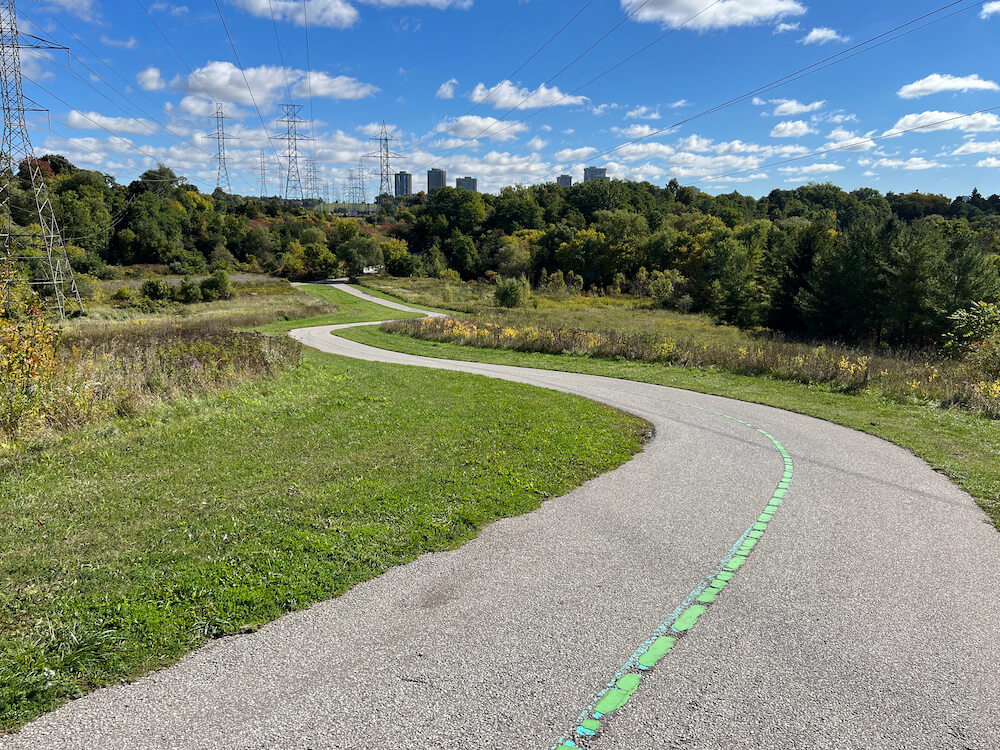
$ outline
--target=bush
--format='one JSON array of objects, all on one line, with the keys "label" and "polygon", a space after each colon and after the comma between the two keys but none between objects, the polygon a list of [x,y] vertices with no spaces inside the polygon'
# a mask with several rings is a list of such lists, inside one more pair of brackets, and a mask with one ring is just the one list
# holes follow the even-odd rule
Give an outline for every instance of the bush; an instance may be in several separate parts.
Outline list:
[{"label": "bush", "polygon": [[1000,334],[1000,304],[983,302],[974,302],[970,309],[957,311],[949,317],[953,329],[945,335],[945,348],[949,353],[960,356],[990,338]]},{"label": "bush", "polygon": [[494,291],[494,298],[497,305],[501,307],[510,308],[520,307],[524,304],[527,294],[527,285],[524,280],[512,279],[502,279],[498,282]]},{"label": "bush", "polygon": [[223,269],[217,269],[210,277],[202,281],[200,287],[202,298],[206,301],[214,301],[220,299],[231,299],[235,294],[235,288],[227,272]]},{"label": "bush", "polygon": [[445,269],[439,272],[439,278],[446,281],[455,282],[460,282],[461,278],[459,273],[453,269]]},{"label": "bush", "polygon": [[664,276],[659,276],[649,283],[649,293],[655,303],[661,307],[668,307],[672,305],[674,300],[674,286],[671,278]]},{"label": "bush", "polygon": [[972,346],[967,359],[972,365],[975,371],[982,373],[991,378],[1000,379],[1000,331]]},{"label": "bush", "polygon": [[34,426],[41,419],[46,387],[52,380],[56,370],[55,353],[60,333],[45,320],[43,309],[36,296],[27,303],[19,316],[0,319],[0,419],[0,435],[16,438],[19,433]]},{"label": "bush", "polygon": [[140,290],[141,295],[153,301],[159,301],[171,299],[172,293],[168,284],[162,280],[147,280],[142,283]]},{"label": "bush", "polygon": [[194,280],[189,277],[185,277],[176,292],[176,300],[185,304],[190,304],[202,301],[202,290],[200,285]]}]

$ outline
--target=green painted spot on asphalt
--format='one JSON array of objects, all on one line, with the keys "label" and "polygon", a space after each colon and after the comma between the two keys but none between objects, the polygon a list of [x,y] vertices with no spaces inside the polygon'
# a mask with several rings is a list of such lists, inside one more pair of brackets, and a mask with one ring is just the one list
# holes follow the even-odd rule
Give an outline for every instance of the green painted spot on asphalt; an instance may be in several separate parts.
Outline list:
[{"label": "green painted spot on asphalt", "polygon": [[763,531],[758,530],[754,530],[749,533],[749,537],[751,538],[758,539],[762,537],[763,535]]},{"label": "green painted spot on asphalt", "polygon": [[638,660],[639,665],[646,668],[651,668],[665,655],[669,652],[676,642],[676,638],[665,636],[661,636],[656,639],[645,653]]},{"label": "green painted spot on asphalt", "polygon": [[595,712],[604,715],[609,714],[624,706],[630,697],[631,693],[625,691],[617,688],[613,688],[607,692],[603,698],[599,701],[595,707]]},{"label": "green painted spot on asphalt", "polygon": [[640,684],[641,678],[639,674],[626,674],[618,680],[615,687],[631,694],[636,690]]},{"label": "green painted spot on asphalt", "polygon": [[754,530],[764,532],[767,528],[767,524],[762,522],[758,522],[753,525]]},{"label": "green painted spot on asphalt", "polygon": [[787,489],[777,489],[774,493],[773,497],[784,499],[787,494]]},{"label": "green painted spot on asphalt", "polygon": [[679,632],[685,632],[694,626],[700,616],[706,611],[706,607],[697,604],[689,607],[674,621],[673,628]]},{"label": "green painted spot on asphalt", "polygon": [[710,587],[720,590],[727,586],[727,582],[719,579],[714,579],[710,585]]},{"label": "green painted spot on asphalt", "polygon": [[737,570],[747,561],[747,557],[740,555],[734,555],[727,563],[727,568],[733,571]]},{"label": "green painted spot on asphalt", "polygon": [[695,600],[700,603],[707,604],[715,602],[720,592],[719,590],[708,588]]},{"label": "green painted spot on asphalt", "polygon": [[743,547],[753,549],[757,544],[759,540],[747,538],[743,543]]},{"label": "green painted spot on asphalt", "polygon": [[581,726],[584,728],[594,732],[599,731],[601,727],[601,723],[599,721],[592,719],[582,721]]},{"label": "green painted spot on asphalt", "polygon": [[769,523],[773,518],[773,514],[769,513],[763,513],[757,518],[758,522]]},{"label": "green painted spot on asphalt", "polygon": [[722,571],[717,574],[717,579],[724,581],[730,581],[734,577],[734,573],[726,571]]}]

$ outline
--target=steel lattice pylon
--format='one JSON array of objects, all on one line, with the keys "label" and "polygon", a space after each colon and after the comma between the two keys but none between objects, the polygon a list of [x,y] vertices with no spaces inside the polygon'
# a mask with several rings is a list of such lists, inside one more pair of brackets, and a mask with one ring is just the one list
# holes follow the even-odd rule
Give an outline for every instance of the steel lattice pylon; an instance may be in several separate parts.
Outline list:
[{"label": "steel lattice pylon", "polygon": [[225,113],[223,103],[217,103],[216,113],[212,117],[216,122],[216,129],[215,136],[217,143],[217,178],[216,189],[221,188],[227,193],[232,193],[228,167],[228,159],[226,151],[226,141],[234,138],[226,134],[224,122],[230,117]]},{"label": "steel lattice pylon", "polygon": [[[11,263],[28,271],[29,283],[38,289],[62,319],[69,310],[83,312],[82,302],[67,255],[65,246],[28,133],[25,113],[29,111],[44,111],[24,96],[21,77],[20,48],[65,49],[39,38],[18,33],[15,0],[0,0],[0,95],[4,122],[0,153],[0,263]],[[13,213],[17,207],[11,199],[11,184],[21,178],[17,173],[23,167],[32,190],[35,209],[30,218],[32,224],[37,217],[40,233],[26,231],[20,228],[27,221],[19,215],[17,224]],[[3,288],[0,293],[5,299],[8,290]]]},{"label": "steel lattice pylon", "polygon": [[286,150],[283,155],[288,161],[288,165],[284,197],[286,201],[295,198],[302,202],[305,197],[299,165],[299,142],[313,139],[299,133],[299,125],[306,122],[298,116],[302,109],[302,105],[288,104],[281,105],[284,117],[277,122],[286,126],[285,134],[274,136],[275,138],[286,142]]},{"label": "steel lattice pylon", "polygon": [[377,153],[368,154],[366,158],[378,158],[380,165],[380,180],[379,197],[386,196],[394,196],[394,175],[391,164],[392,159],[401,159],[406,158],[392,151],[392,142],[399,140],[390,134],[385,122],[383,121],[379,135],[370,138],[379,143],[379,149]]}]

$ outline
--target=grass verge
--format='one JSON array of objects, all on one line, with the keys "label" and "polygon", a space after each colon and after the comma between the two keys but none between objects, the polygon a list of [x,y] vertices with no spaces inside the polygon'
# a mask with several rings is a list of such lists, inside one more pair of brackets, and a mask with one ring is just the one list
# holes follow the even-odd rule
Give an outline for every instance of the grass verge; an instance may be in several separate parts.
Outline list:
[{"label": "grass verge", "polygon": [[355,341],[390,350],[423,356],[584,373],[657,384],[772,406],[816,417],[880,437],[907,449],[947,476],[977,499],[998,529],[1000,522],[1000,422],[962,411],[941,409],[915,404],[901,404],[868,393],[846,394],[826,385],[808,385],[758,376],[748,376],[707,369],[686,368],[653,363],[596,359],[575,356],[477,348],[455,344],[432,342],[368,327],[343,331],[338,334]]},{"label": "grass verge", "polygon": [[[48,438],[0,458],[0,549],[0,731],[9,731],[73,696],[170,664],[209,638],[247,631],[282,614],[331,597],[423,553],[458,546],[495,518],[524,513],[629,459],[642,445],[646,425],[629,416],[579,398],[486,378],[350,360],[307,350],[299,367],[270,380],[260,381]],[[383,309],[328,288],[310,290],[343,308],[319,320],[329,324],[392,317]],[[276,327],[302,327],[315,321],[294,321]]]},{"label": "grass verge", "polygon": [[282,334],[297,328],[325,325],[332,325],[381,320],[393,320],[417,317],[421,317],[421,313],[409,313],[392,309],[358,298],[339,290],[333,285],[310,284],[298,288],[326,302],[337,306],[337,312],[303,319],[278,321],[258,328],[261,332],[273,334]]}]

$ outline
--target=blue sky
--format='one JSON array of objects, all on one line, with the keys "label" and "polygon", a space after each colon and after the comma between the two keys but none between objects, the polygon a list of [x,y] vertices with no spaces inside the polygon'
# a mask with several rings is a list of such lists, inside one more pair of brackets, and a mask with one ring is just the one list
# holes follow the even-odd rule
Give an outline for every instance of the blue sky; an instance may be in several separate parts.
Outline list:
[{"label": "blue sky", "polygon": [[248,91],[213,1],[101,0],[18,0],[20,29],[70,47],[72,54],[23,52],[25,92],[52,113],[29,117],[36,152],[65,152],[75,163],[129,180],[160,160],[206,191],[215,188],[213,112],[218,101],[227,109],[233,191],[257,194],[261,148],[266,150],[269,194],[278,192],[283,144],[274,140],[282,102],[302,104],[303,132],[316,138],[300,145],[338,192],[361,156],[374,150],[375,125],[384,120],[399,140],[394,146],[420,190],[431,166],[447,169],[448,177],[476,176],[482,190],[554,180],[564,170],[580,180],[584,165],[607,166],[610,176],[664,184],[673,177],[713,193],[735,190],[756,195],[813,181],[831,181],[844,187],[968,194],[974,186],[986,195],[1000,191],[1000,110],[981,112],[1000,105],[1000,2],[960,2],[922,22],[942,21],[682,125],[686,120],[944,6],[948,0],[837,0],[324,0],[218,0],[254,96]]}]

